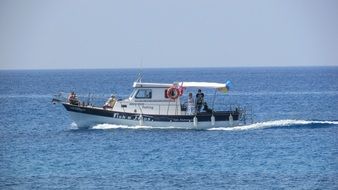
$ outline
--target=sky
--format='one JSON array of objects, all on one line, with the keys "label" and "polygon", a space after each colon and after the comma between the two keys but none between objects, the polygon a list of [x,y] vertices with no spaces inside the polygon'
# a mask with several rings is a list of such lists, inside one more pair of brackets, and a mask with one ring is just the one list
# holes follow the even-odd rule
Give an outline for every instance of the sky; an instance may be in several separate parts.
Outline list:
[{"label": "sky", "polygon": [[169,0],[165,1],[157,0],[125,0],[121,1],[105,0],[0,0],[0,69],[67,69],[114,68],[155,68],[210,67],[301,66],[338,66],[338,0]]}]

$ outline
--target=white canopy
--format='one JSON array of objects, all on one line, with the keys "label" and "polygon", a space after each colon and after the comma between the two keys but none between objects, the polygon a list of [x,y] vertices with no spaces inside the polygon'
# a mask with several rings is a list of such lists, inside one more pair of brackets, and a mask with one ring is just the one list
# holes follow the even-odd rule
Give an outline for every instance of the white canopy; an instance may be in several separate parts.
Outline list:
[{"label": "white canopy", "polygon": [[187,87],[205,88],[214,88],[218,89],[221,88],[225,88],[226,86],[226,84],[220,83],[203,82],[202,82],[178,82],[177,84],[178,86]]},{"label": "white canopy", "polygon": [[212,88],[220,90],[223,89],[228,88],[227,84],[225,83],[204,82],[174,82],[173,84],[163,83],[148,83],[134,82],[133,87],[136,88],[168,88],[173,86],[174,85],[175,85],[179,87],[184,87],[189,88],[187,87],[205,88]]},{"label": "white canopy", "polygon": [[133,87],[136,88],[168,88],[174,85],[171,84],[163,83],[148,83],[134,82]]}]

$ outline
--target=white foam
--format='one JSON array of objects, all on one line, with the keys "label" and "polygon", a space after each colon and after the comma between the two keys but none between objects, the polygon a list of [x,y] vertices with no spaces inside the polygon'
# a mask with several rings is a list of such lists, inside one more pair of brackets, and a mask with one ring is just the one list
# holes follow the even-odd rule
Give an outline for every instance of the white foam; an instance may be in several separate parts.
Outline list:
[{"label": "white foam", "polygon": [[316,121],[298,120],[274,120],[276,121],[272,121],[260,122],[252,124],[240,126],[231,127],[211,128],[207,130],[215,130],[234,131],[248,130],[259,129],[276,127],[280,127],[296,125],[300,125],[317,124],[329,124],[338,125],[338,121]]},{"label": "white foam", "polygon": [[[278,120],[262,122],[255,123],[253,124],[245,125],[230,127],[225,127],[211,128],[206,130],[215,131],[240,131],[247,130],[262,129],[267,128],[280,127],[298,125],[320,124],[325,124],[338,125],[338,121],[321,121],[299,120],[292,120],[289,119],[285,120]],[[167,127],[163,127],[141,126],[140,125],[134,126],[122,125],[108,124],[98,124],[94,126],[90,129],[106,130],[113,129],[190,129],[194,130],[191,128],[187,128]],[[71,124],[71,128],[77,128],[76,122]]]},{"label": "white foam", "polygon": [[71,129],[78,129],[78,127],[76,123],[74,122],[72,122],[70,126]]}]

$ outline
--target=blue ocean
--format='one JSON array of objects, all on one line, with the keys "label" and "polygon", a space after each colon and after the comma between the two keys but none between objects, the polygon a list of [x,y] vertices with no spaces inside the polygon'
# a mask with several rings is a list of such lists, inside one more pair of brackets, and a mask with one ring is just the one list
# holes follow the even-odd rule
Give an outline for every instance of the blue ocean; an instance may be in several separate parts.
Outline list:
[{"label": "blue ocean", "polygon": [[[214,68],[152,69],[52,70],[30,70],[0,71],[0,189],[173,189],[338,189],[338,67],[298,67],[262,68]],[[51,104],[52,97],[60,92],[75,91],[79,97],[92,99],[95,104],[102,105],[112,93],[117,94],[119,98],[127,97],[132,90],[132,84],[141,72],[143,76],[142,82],[157,82],[170,83],[176,81],[199,81],[223,83],[228,80],[232,80],[232,87],[225,97],[226,103],[242,105],[252,110],[252,122],[240,126],[213,128],[207,130],[157,129],[150,127],[119,126],[107,124],[100,124],[88,129],[78,129],[62,106]],[[206,96],[213,94],[206,90]]]}]

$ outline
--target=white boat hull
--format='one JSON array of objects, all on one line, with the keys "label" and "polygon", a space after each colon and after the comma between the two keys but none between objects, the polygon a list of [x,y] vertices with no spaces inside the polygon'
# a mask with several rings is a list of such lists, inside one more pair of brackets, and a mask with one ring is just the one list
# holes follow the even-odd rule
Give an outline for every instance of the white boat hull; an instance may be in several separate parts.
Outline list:
[{"label": "white boat hull", "polygon": [[167,128],[190,129],[204,129],[222,127],[228,127],[240,125],[240,121],[213,121],[215,122],[209,121],[198,121],[194,123],[193,121],[187,122],[169,122],[161,121],[137,120],[132,120],[120,118],[116,118],[94,115],[77,112],[69,112],[71,117],[76,124],[78,128],[89,128],[99,124],[112,124],[116,125],[137,126],[150,126],[156,128],[162,128],[169,127]]}]

